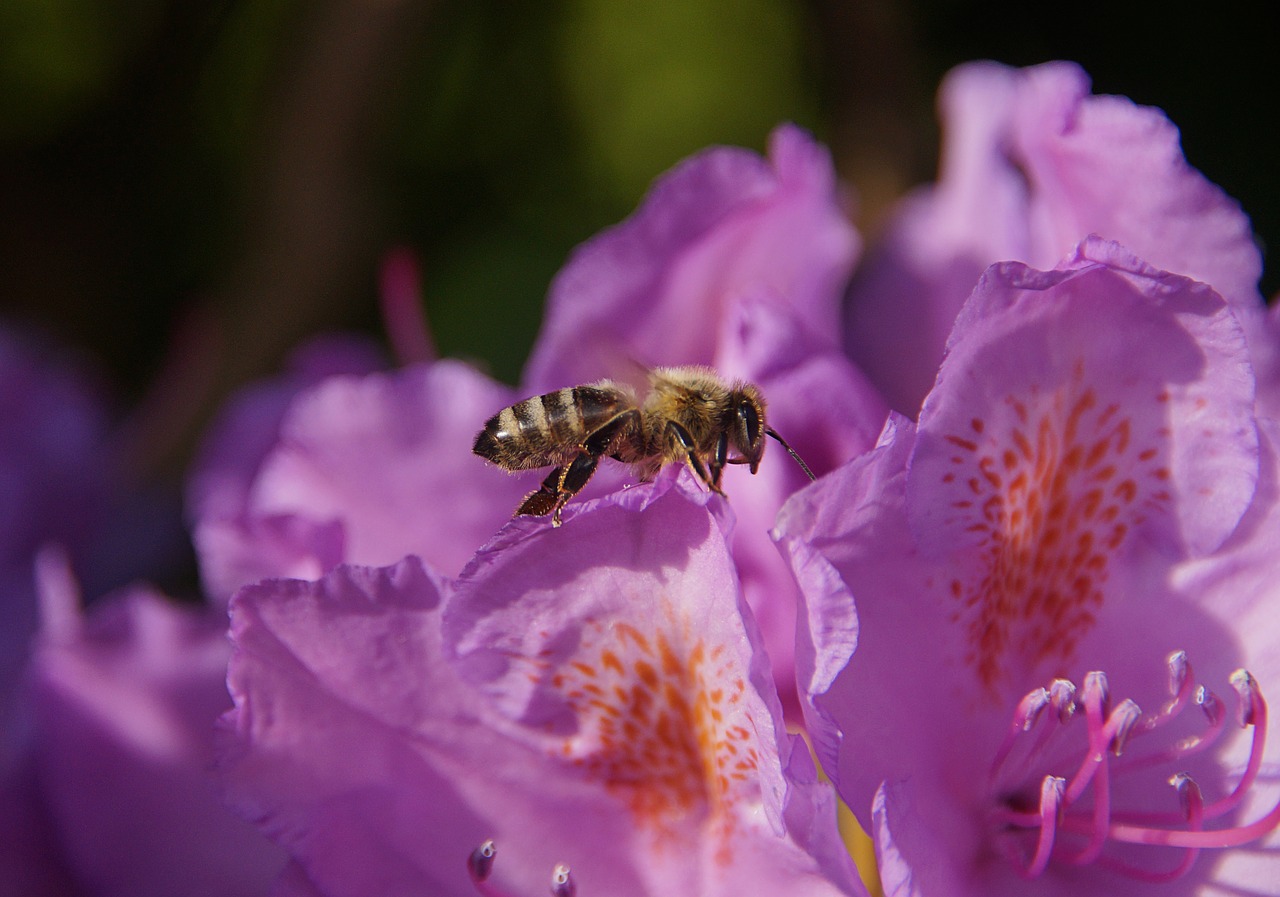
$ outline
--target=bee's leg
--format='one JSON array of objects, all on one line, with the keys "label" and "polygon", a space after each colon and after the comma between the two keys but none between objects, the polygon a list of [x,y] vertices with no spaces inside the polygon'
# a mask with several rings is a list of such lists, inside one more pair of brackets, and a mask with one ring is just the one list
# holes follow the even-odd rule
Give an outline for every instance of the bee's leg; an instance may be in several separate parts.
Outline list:
[{"label": "bee's leg", "polygon": [[601,456],[584,453],[575,458],[564,470],[553,518],[553,526],[559,526],[561,522],[560,517],[560,512],[566,502],[584,488],[595,472]]},{"label": "bee's leg", "polygon": [[516,511],[516,516],[545,516],[554,512],[558,514],[560,485],[567,471],[568,465],[554,468],[543,482],[538,490],[529,494]]},{"label": "bee's leg", "polygon": [[715,450],[709,465],[709,471],[714,488],[718,489],[725,465],[728,461],[727,457],[728,451],[728,432],[722,432],[717,442]]},{"label": "bee's leg", "polygon": [[601,458],[624,427],[639,418],[638,412],[632,409],[615,416],[591,433],[580,446],[580,453],[568,464],[555,468],[546,478],[538,490],[527,496],[517,511],[516,515],[544,516],[552,514],[554,527],[561,525],[561,509],[575,495],[582,490],[592,477]]},{"label": "bee's leg", "polygon": [[561,526],[561,511],[564,505],[587,484],[598,466],[600,456],[581,453],[569,464],[554,469],[544,481],[538,490],[527,496],[517,511],[516,515],[545,516],[550,513],[553,517],[553,526]]},{"label": "bee's leg", "polygon": [[667,426],[667,432],[674,443],[683,451],[692,470],[707,486],[710,490],[723,496],[724,494],[717,482],[713,480],[696,452],[696,447],[691,436],[684,427],[673,421],[668,421]]}]

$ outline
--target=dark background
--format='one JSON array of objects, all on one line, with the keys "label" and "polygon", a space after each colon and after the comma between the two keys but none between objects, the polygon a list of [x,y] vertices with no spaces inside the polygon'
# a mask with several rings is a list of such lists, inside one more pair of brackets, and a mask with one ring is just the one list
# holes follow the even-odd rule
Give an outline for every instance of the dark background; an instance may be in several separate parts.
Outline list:
[{"label": "dark background", "polygon": [[[409,245],[422,259],[428,314],[441,354],[469,357],[513,383],[535,334],[546,286],[573,246],[631,211],[650,179],[689,152],[718,141],[758,148],[777,121],[797,120],[832,146],[842,176],[860,198],[858,226],[869,237],[892,199],[933,175],[938,146],[932,96],[942,75],[958,62],[985,57],[1020,66],[1055,59],[1077,60],[1094,76],[1094,89],[1162,108],[1181,129],[1188,160],[1243,204],[1263,246],[1280,246],[1275,35],[1263,25],[1263,5],[1202,4],[1193,16],[1168,3],[1073,4],[739,0],[545,0],[531,4],[386,0],[8,0],[0,6],[0,317],[34,325],[95,361],[111,380],[120,413],[159,396],[171,406],[152,430],[142,464],[152,477],[177,480],[210,413],[234,386],[275,369],[286,350],[308,334],[341,328],[380,333],[376,300],[378,260],[391,245]],[[1275,258],[1267,256],[1264,293],[1280,290]]]}]

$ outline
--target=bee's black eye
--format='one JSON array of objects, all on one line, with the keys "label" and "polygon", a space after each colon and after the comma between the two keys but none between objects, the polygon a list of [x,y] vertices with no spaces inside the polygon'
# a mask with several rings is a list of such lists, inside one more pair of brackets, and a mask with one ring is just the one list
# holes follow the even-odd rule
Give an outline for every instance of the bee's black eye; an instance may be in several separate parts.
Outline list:
[{"label": "bee's black eye", "polygon": [[737,412],[748,445],[755,445],[761,437],[759,416],[753,403],[746,401],[741,401],[737,407]]}]

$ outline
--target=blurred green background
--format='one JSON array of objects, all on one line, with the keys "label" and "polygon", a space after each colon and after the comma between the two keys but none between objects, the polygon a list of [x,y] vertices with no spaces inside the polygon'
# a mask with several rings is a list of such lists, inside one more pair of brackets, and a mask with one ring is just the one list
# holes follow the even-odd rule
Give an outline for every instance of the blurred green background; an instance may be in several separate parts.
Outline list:
[{"label": "blurred green background", "polygon": [[[1061,57],[1083,63],[1100,93],[1119,93],[1164,109],[1181,128],[1188,159],[1242,202],[1264,244],[1280,245],[1280,181],[1274,160],[1280,107],[1272,33],[1263,23],[1265,7],[1224,4],[1183,17],[1168,3],[1118,3],[1100,7],[934,0],[847,2],[832,0],[549,0],[531,4],[384,0],[4,0],[0,13],[0,316],[36,324],[99,361],[115,381],[125,408],[164,372],[183,394],[148,462],[176,476],[208,414],[233,386],[273,370],[289,347],[307,334],[339,328],[378,332],[377,262],[390,245],[409,245],[423,259],[428,315],[442,354],[474,358],[499,378],[514,383],[536,331],[547,284],[573,246],[631,211],[651,178],[686,154],[717,141],[758,148],[779,120],[799,121],[832,146],[841,174],[859,195],[859,226],[870,236],[890,201],[934,172],[938,144],[932,97],[942,73],[958,62],[981,57],[1025,65]],[[1275,261],[1270,258],[1263,290],[1280,290]]]}]

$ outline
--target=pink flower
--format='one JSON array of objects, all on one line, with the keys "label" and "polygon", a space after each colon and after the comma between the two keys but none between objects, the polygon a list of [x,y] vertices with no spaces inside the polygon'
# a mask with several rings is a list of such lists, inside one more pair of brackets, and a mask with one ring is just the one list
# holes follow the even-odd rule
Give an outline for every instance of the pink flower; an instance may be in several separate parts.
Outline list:
[{"label": "pink flower", "polygon": [[[13,692],[26,661],[28,644],[38,627],[32,565],[36,553],[45,542],[56,541],[81,560],[90,555],[110,502],[113,482],[107,416],[91,377],[49,345],[26,334],[0,327],[0,721],[7,716]],[[0,761],[6,757],[8,744],[0,742]]]},{"label": "pink flower", "polygon": [[236,514],[197,517],[195,537],[210,594],[227,596],[237,587],[271,575],[317,578],[340,563],[390,564],[411,553],[454,575],[509,516],[527,487],[515,480],[495,479],[469,451],[475,433],[494,409],[510,402],[512,394],[461,362],[439,361],[390,372],[329,378],[294,396],[281,420],[273,444],[243,484],[244,502]]},{"label": "pink flower", "polygon": [[780,532],[806,596],[799,665],[808,723],[824,766],[875,839],[886,892],[895,895],[1147,894],[1153,881],[1172,882],[1162,893],[1206,893],[1210,881],[1234,893],[1270,893],[1280,875],[1274,834],[1260,850],[1211,852],[1268,836],[1280,821],[1276,792],[1259,776],[1268,729],[1263,692],[1280,687],[1274,611],[1280,539],[1274,421],[1255,424],[1253,382],[1245,336],[1228,303],[1203,284],[1151,268],[1114,244],[1088,239],[1064,266],[1044,273],[1011,261],[990,268],[959,315],[935,386],[924,402],[917,428],[902,418],[892,420],[876,449],[794,497],[780,516]]},{"label": "pink flower", "polygon": [[224,806],[212,770],[215,720],[231,706],[224,677],[228,655],[225,616],[193,607],[183,608],[140,586],[104,599],[83,615],[71,574],[55,551],[42,555],[42,629],[33,650],[20,705],[20,751],[0,782],[0,857],[6,893],[121,895],[251,895],[263,893],[284,866],[282,853]]},{"label": "pink flower", "polygon": [[1247,335],[1269,354],[1270,340],[1254,332],[1263,329],[1262,302],[1257,285],[1262,263],[1246,217],[1232,200],[1185,162],[1177,130],[1159,110],[1136,105],[1123,97],[1089,95],[1089,78],[1074,64],[1060,62],[1019,70],[985,62],[959,66],[945,78],[938,96],[946,137],[937,182],[903,201],[882,242],[859,269],[849,295],[846,341],[851,354],[899,411],[914,416],[935,375],[956,314],[986,266],[1001,261],[1020,261],[1041,269],[1051,268],[1090,233],[1122,243],[1151,265],[1213,285],[1241,317]]},{"label": "pink flower", "polygon": [[834,826],[834,805],[801,744],[783,731],[780,708],[755,627],[741,602],[722,520],[707,509],[708,496],[683,475],[579,505],[571,525],[556,529],[528,519],[512,523],[479,555],[452,589],[414,557],[388,568],[340,567],[317,582],[269,581],[243,590],[232,603],[234,736],[223,766],[236,807],[287,850],[294,861],[282,887],[285,893],[544,895],[555,876],[558,894],[790,894],[823,895],[862,893]]},{"label": "pink flower", "polygon": [[[470,452],[472,438],[492,409],[511,402],[513,394],[462,362],[423,360],[390,372],[364,342],[345,337],[318,341],[298,352],[280,377],[245,390],[231,402],[209,435],[188,487],[187,503],[206,591],[215,600],[226,601],[238,587],[270,576],[316,578],[343,562],[382,566],[414,553],[448,574],[455,574],[510,515],[525,487],[513,481],[494,481]],[[429,340],[420,321],[405,321],[415,291],[403,255],[394,254],[386,267],[388,319],[397,343],[422,355]]]}]

